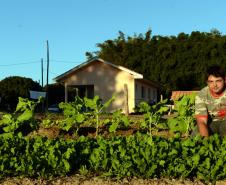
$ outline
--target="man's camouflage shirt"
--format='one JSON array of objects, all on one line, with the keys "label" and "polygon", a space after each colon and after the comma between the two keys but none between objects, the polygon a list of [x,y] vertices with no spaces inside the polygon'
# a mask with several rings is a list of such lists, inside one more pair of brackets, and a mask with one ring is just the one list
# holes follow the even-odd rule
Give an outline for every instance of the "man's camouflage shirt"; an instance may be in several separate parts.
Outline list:
[{"label": "man's camouflage shirt", "polygon": [[211,94],[209,89],[208,86],[205,86],[197,95],[195,101],[195,114],[196,118],[201,117],[205,117],[212,121],[219,121],[226,120],[226,90],[224,90],[223,94],[219,97],[218,98],[214,98]]}]

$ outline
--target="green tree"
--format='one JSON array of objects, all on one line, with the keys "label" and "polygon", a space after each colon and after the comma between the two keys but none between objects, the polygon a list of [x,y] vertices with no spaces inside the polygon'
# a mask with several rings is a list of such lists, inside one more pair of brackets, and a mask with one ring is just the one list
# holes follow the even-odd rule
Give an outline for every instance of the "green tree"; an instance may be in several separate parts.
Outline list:
[{"label": "green tree", "polygon": [[39,91],[42,90],[41,85],[40,87],[39,83],[35,82],[30,78],[28,78],[17,76],[10,76],[12,77],[7,77],[4,79],[0,81],[0,95],[2,99],[1,106],[4,109],[8,109],[13,110],[15,109],[18,102],[18,98],[21,97],[25,98],[29,98],[29,90]]},{"label": "green tree", "polygon": [[194,31],[190,34],[180,33],[176,36],[169,36],[151,35],[151,30],[149,30],[144,34],[134,34],[134,36],[126,36],[123,32],[119,31],[119,36],[115,39],[105,41],[97,44],[99,50],[94,52],[86,52],[88,58],[96,56],[119,65],[121,65],[143,74],[145,78],[151,80],[159,82],[164,87],[164,91],[166,95],[170,96],[172,90],[194,90],[201,89],[205,84],[205,72],[207,67],[213,64],[218,64],[226,68],[226,36],[222,35],[217,29],[213,29],[209,32],[204,32]]}]

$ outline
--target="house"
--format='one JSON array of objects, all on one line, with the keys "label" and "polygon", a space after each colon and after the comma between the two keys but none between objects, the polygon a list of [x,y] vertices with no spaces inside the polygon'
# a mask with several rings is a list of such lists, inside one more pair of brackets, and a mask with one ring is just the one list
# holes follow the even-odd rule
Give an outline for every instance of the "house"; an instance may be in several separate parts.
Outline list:
[{"label": "house", "polygon": [[112,111],[120,109],[125,113],[132,113],[135,107],[140,101],[153,102],[157,102],[158,91],[161,86],[154,82],[144,79],[143,75],[129,69],[95,57],[81,64],[62,74],[58,76],[53,80],[64,84],[65,88],[65,102],[73,101],[73,98],[77,95],[83,98],[84,97],[92,98],[97,94],[102,100],[104,102],[111,98],[113,94],[116,94],[116,98],[107,111]]}]

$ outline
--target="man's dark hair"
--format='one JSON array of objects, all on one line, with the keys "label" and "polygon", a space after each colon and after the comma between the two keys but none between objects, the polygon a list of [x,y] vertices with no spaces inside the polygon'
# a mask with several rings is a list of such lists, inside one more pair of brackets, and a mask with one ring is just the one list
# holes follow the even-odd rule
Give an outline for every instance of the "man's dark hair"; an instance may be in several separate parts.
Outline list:
[{"label": "man's dark hair", "polygon": [[220,77],[225,78],[225,70],[221,67],[217,65],[211,65],[213,66],[209,66],[206,73],[206,78],[207,80],[209,76],[212,75],[216,77]]}]

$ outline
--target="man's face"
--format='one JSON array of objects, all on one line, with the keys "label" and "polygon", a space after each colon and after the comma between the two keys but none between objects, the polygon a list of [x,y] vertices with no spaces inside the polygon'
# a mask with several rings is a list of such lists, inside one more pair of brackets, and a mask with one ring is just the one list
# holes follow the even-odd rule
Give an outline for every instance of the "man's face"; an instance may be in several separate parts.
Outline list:
[{"label": "man's face", "polygon": [[211,74],[208,78],[207,83],[210,90],[212,92],[216,94],[218,94],[222,93],[225,87],[225,79],[224,79],[221,77],[216,77],[212,75]]}]

